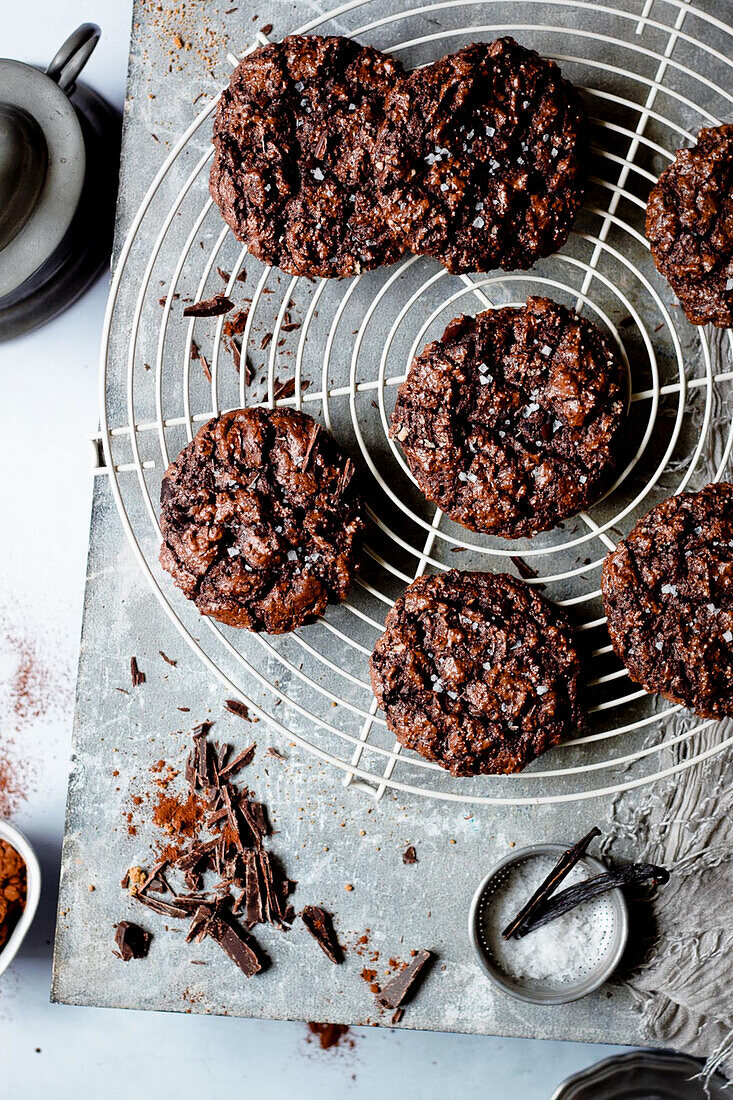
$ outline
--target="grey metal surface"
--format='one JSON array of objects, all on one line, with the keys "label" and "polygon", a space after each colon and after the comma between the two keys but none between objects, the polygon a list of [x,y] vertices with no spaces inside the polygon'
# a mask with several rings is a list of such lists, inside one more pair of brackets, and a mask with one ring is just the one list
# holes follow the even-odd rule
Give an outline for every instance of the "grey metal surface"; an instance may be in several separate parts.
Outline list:
[{"label": "grey metal surface", "polygon": [[[403,1027],[633,1043],[641,1042],[629,993],[618,982],[585,1000],[557,1008],[522,1005],[492,987],[479,968],[467,934],[467,915],[473,893],[485,871],[510,848],[540,839],[575,840],[604,814],[594,803],[571,807],[472,812],[420,798],[404,801],[388,794],[377,804],[357,791],[344,791],[336,770],[278,740],[285,764],[262,755],[273,740],[263,723],[252,726],[222,711],[222,690],[185,647],[152,600],[121,533],[116,512],[102,479],[95,494],[66,838],[64,846],[53,987],[53,999],[70,1003],[360,1023],[389,1021],[390,1013],[380,1014],[360,973],[366,965],[384,975],[389,957],[407,958],[411,949],[431,948],[440,958],[405,1017]],[[134,808],[130,796],[151,787],[150,767],[162,757],[181,766],[190,740],[183,728],[208,717],[218,720],[211,734],[243,747],[254,734],[260,751],[245,780],[269,806],[275,830],[271,845],[298,884],[295,904],[320,903],[335,911],[339,935],[347,948],[346,964],[336,968],[324,957],[299,921],[287,935],[266,928],[255,933],[273,963],[265,973],[247,981],[212,942],[193,948],[183,942],[186,928],[157,918],[130,901],[118,884],[127,866],[151,862],[150,844],[160,834],[143,824],[129,837],[125,815]],[[123,964],[113,954],[113,928],[118,919],[136,919],[156,934],[147,963]],[[135,654],[148,682],[127,696],[114,689],[129,686],[129,655]],[[369,929],[369,953],[363,957],[348,949]],[[416,845],[419,863],[405,867],[401,854],[408,843]],[[160,649],[180,662],[172,670],[157,654]],[[135,822],[149,813],[145,805],[135,813]],[[207,966],[191,965],[191,958],[203,959]],[[175,708],[191,707],[185,716]]]},{"label": "grey metal surface", "polygon": [[[477,967],[465,928],[471,898],[486,870],[512,847],[542,840],[570,842],[607,817],[610,805],[602,800],[532,807],[474,808],[388,794],[379,802],[341,785],[341,774],[300,749],[278,743],[289,758],[283,765],[261,754],[272,740],[264,723],[253,728],[261,751],[247,779],[255,793],[269,804],[276,831],[272,846],[298,883],[295,904],[322,903],[335,912],[341,938],[348,948],[369,928],[370,950],[380,952],[376,963],[349,950],[344,967],[332,967],[298,924],[285,936],[266,928],[256,934],[273,961],[268,971],[247,982],[212,943],[193,950],[183,943],[183,929],[166,932],[157,917],[142,920],[156,935],[147,964],[123,965],[112,953],[114,923],[141,913],[118,887],[128,865],[148,862],[156,832],[141,822],[134,837],[126,829],[131,796],[149,784],[151,764],[162,758],[181,765],[189,742],[181,726],[215,716],[217,736],[243,746],[253,729],[220,709],[224,692],[184,643],[156,604],[123,537],[108,484],[100,476],[95,487],[71,777],[55,957],[53,998],[71,1003],[349,1022],[383,1022],[360,970],[372,964],[383,978],[387,960],[426,946],[436,951],[440,960],[402,1022],[404,1027],[626,1043],[643,1042],[622,967],[613,983],[586,999],[563,1007],[520,1005],[492,987]],[[301,21],[286,2],[258,6],[257,23],[242,9],[227,17],[223,6],[193,2],[177,22],[140,0],[134,14],[117,250],[170,138],[174,140],[195,115],[194,97],[217,92],[227,76],[226,47],[243,48],[255,27],[272,22],[278,37]],[[114,689],[129,686],[129,658],[135,653],[148,682],[127,696]],[[408,842],[416,845],[419,863],[405,867],[400,856]],[[160,648],[180,661],[171,670],[157,654]],[[289,713],[293,728],[306,735],[307,721]],[[119,332],[116,355],[125,355],[125,332]],[[145,521],[142,498],[133,522]],[[206,966],[191,965],[191,957],[205,960]],[[176,34],[190,49],[176,47]]]}]

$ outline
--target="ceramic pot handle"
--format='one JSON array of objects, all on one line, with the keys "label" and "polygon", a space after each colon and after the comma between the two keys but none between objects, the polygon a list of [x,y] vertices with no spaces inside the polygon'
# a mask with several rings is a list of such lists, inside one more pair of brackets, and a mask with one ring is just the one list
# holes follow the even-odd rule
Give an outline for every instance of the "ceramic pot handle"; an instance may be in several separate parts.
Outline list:
[{"label": "ceramic pot handle", "polygon": [[68,96],[73,93],[76,80],[95,48],[101,34],[100,27],[92,23],[83,23],[66,39],[49,64],[46,73]]}]

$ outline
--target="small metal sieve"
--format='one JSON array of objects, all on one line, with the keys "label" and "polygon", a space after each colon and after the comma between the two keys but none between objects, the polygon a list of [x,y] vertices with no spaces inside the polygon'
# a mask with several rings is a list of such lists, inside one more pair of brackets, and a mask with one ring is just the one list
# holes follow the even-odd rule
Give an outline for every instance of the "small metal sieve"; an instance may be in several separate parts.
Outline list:
[{"label": "small metal sieve", "polygon": [[[537,885],[548,871],[547,860],[553,862],[568,848],[565,844],[539,844],[520,849],[503,858],[486,876],[475,893],[469,915],[469,935],[480,965],[490,980],[505,992],[518,999],[540,1005],[562,1004],[578,999],[599,988],[615,970],[622,956],[628,936],[628,913],[621,890],[612,890],[588,903],[593,906],[593,928],[586,947],[579,956],[571,974],[564,973],[559,977],[530,977],[512,972],[510,959],[511,945],[501,939],[503,920],[497,924],[492,908],[497,906],[513,875],[521,868],[534,862],[542,865]],[[608,868],[597,859],[586,855],[578,864],[578,868],[593,875],[605,872]],[[563,890],[568,883],[563,883],[557,890]]]}]

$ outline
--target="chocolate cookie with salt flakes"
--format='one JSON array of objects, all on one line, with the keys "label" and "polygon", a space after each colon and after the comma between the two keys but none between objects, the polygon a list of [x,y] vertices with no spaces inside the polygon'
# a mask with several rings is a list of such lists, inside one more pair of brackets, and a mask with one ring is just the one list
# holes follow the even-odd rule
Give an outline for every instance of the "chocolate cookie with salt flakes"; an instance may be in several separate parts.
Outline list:
[{"label": "chocolate cookie with salt flakes", "polygon": [[627,389],[624,366],[599,328],[571,310],[548,299],[533,297],[522,308],[506,307],[452,321],[441,338],[426,347],[413,361],[405,381],[401,384],[391,422],[391,435],[398,441],[421,491],[452,519],[473,530],[510,538],[527,537],[552,527],[591,504],[609,483],[618,460],[624,420]]},{"label": "chocolate cookie with salt flakes", "polygon": [[580,662],[572,629],[562,612],[531,587],[509,575],[453,571],[422,577],[410,584],[388,614],[383,635],[377,641],[370,663],[373,690],[390,728],[402,744],[459,776],[515,772],[568,736],[583,718],[579,696]]},{"label": "chocolate cookie with salt flakes", "polygon": [[355,573],[364,524],[363,504],[355,483],[355,467],[330,434],[306,414],[293,409],[253,407],[229,412],[206,423],[165,472],[161,492],[162,565],[201,613],[230,625],[279,635],[315,620],[328,606],[345,598]]},{"label": "chocolate cookie with salt flakes", "polygon": [[376,149],[377,184],[384,213],[396,236],[415,252],[436,257],[453,273],[527,267],[563,246],[583,200],[585,174],[586,116],[580,97],[555,64],[506,36],[491,43],[476,43],[413,72],[395,86],[388,99]]},{"label": "chocolate cookie with salt flakes", "polygon": [[678,150],[673,162],[660,176],[649,197],[646,216],[646,232],[656,266],[668,281],[679,300],[689,321],[699,325],[710,322],[719,327],[733,327],[733,124],[701,130],[693,148]]},{"label": "chocolate cookie with salt flakes", "polygon": [[655,506],[604,560],[601,583],[603,600],[613,647],[634,682],[707,718],[733,717],[733,484],[712,484],[695,493],[681,493]]},{"label": "chocolate cookie with salt flakes", "polygon": [[210,193],[237,238],[245,242],[253,255],[294,275],[329,277],[348,276],[398,260],[405,250],[388,228],[377,202],[373,177],[373,156],[377,130],[383,119],[384,99],[404,71],[398,61],[348,38],[290,35],[281,42],[260,47],[241,61],[219,101],[214,126],[215,154],[210,177]]}]

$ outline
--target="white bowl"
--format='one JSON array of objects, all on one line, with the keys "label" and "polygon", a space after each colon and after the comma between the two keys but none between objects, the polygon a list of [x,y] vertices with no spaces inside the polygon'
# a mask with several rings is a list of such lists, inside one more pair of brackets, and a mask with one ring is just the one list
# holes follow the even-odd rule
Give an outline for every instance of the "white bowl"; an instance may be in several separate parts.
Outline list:
[{"label": "white bowl", "polygon": [[41,888],[41,873],[39,863],[34,851],[24,834],[6,822],[0,820],[0,839],[6,841],[18,852],[25,862],[27,870],[27,896],[24,910],[3,949],[0,950],[0,976],[9,967],[18,951],[33,921],[39,901]]}]

